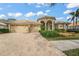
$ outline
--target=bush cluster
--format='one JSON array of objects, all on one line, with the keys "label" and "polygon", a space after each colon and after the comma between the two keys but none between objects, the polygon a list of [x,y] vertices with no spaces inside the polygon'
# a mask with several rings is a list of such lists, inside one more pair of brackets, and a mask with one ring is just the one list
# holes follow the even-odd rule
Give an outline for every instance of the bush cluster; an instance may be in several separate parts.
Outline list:
[{"label": "bush cluster", "polygon": [[0,29],[0,33],[9,33],[10,32],[9,29]]},{"label": "bush cluster", "polygon": [[68,29],[67,32],[72,32],[79,33],[79,29]]},{"label": "bush cluster", "polygon": [[43,31],[41,30],[40,32],[42,36],[43,36],[47,38],[58,37],[61,35],[59,34],[58,31],[53,30],[55,31]]},{"label": "bush cluster", "polygon": [[55,29],[56,31],[61,32],[66,32],[66,30],[62,29]]}]

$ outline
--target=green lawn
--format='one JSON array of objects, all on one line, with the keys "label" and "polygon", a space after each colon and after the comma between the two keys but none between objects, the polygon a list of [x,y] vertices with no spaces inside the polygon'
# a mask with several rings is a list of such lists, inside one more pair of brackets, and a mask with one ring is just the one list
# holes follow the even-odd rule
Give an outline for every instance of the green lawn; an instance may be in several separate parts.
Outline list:
[{"label": "green lawn", "polygon": [[79,36],[70,36],[72,37],[68,36],[69,37],[59,37],[49,38],[45,38],[50,41],[53,40],[79,40]]},{"label": "green lawn", "polygon": [[[67,35],[66,35],[58,34],[63,32],[53,31],[40,31],[40,34],[48,40],[75,40],[73,39],[78,40],[79,40],[79,33],[75,33],[67,32]],[[73,35],[68,35],[71,34]],[[64,32],[62,33],[64,34]],[[66,32],[65,31],[65,33],[66,33]]]},{"label": "green lawn", "polygon": [[75,49],[73,49],[65,51],[62,51],[68,56],[79,56],[79,48]]},{"label": "green lawn", "polygon": [[45,38],[50,41],[55,40],[79,40],[79,37],[58,37],[54,38]]}]

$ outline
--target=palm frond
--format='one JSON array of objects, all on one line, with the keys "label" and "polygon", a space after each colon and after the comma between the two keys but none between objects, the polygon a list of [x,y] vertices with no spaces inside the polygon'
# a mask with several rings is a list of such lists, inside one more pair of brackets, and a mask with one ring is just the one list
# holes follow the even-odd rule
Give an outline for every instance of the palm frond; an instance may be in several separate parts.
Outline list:
[{"label": "palm frond", "polygon": [[79,17],[79,7],[76,11],[76,17]]},{"label": "palm frond", "polygon": [[68,14],[73,15],[75,14],[75,12],[71,12]]},{"label": "palm frond", "polygon": [[66,20],[68,21],[72,19],[70,18],[68,19]]},{"label": "palm frond", "polygon": [[72,22],[75,18],[74,15],[71,19]]}]

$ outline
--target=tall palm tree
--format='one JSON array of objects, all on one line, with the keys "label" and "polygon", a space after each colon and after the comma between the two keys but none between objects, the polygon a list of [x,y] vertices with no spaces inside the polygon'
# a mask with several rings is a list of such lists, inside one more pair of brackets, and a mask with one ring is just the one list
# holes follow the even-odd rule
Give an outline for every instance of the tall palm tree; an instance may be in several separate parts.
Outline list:
[{"label": "tall palm tree", "polygon": [[77,21],[79,18],[79,7],[76,11],[76,15],[75,13],[76,19],[76,24],[77,26]]},{"label": "tall palm tree", "polygon": [[75,12],[70,12],[72,13],[69,13],[72,17],[68,19],[69,22],[69,20],[73,21],[73,30],[74,28],[75,23],[74,25],[75,16]]},{"label": "tall palm tree", "polygon": [[[74,26],[75,25],[74,23],[76,23],[76,26],[77,26],[77,21],[79,17],[79,8],[75,12],[68,13],[72,16],[71,18],[67,19],[73,21],[73,29],[76,29],[76,27]],[[74,28],[75,27],[75,28]]]}]

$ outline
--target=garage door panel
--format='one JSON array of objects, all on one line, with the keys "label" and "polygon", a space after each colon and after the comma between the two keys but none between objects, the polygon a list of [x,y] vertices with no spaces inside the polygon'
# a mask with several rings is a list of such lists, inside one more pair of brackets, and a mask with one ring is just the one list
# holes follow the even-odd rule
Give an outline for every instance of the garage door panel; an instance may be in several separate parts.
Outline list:
[{"label": "garage door panel", "polygon": [[15,26],[15,32],[20,32],[18,33],[24,32],[28,32],[28,27],[26,26]]}]

